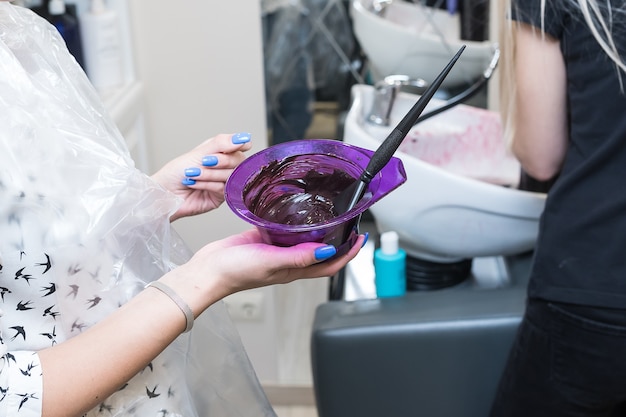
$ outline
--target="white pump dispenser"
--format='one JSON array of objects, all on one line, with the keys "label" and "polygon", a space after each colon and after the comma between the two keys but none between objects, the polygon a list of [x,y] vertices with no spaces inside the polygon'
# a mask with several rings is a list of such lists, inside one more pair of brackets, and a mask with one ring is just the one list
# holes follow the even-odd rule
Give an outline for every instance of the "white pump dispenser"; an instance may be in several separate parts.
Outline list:
[{"label": "white pump dispenser", "polygon": [[388,255],[394,255],[398,252],[399,244],[399,237],[396,231],[386,232],[381,234],[380,238],[381,242],[381,250],[383,254]]},{"label": "white pump dispenser", "polygon": [[87,75],[96,89],[103,93],[120,86],[123,84],[123,70],[122,49],[120,35],[119,20],[116,12],[106,6],[103,0],[92,0],[89,11],[81,15],[81,30]]},{"label": "white pump dispenser", "polygon": [[48,12],[49,14],[54,16],[58,15],[62,15],[66,13],[66,8],[65,1],[63,0],[50,0],[48,4]]},{"label": "white pump dispenser", "polygon": [[403,249],[399,247],[399,237],[397,232],[393,231],[389,231],[381,234],[380,239],[380,248],[375,251],[374,256],[375,278],[376,293],[379,298],[388,297],[395,297],[404,295],[406,291],[406,253]]}]

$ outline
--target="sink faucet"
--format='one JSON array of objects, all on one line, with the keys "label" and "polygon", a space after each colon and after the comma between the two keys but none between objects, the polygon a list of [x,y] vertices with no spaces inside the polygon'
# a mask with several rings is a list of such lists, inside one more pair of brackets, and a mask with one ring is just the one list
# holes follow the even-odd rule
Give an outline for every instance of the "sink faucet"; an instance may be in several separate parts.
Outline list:
[{"label": "sink faucet", "polygon": [[[414,88],[418,91],[411,91],[419,95],[423,94],[428,85],[423,79],[412,79],[405,75],[390,75],[375,84],[374,98],[370,112],[366,118],[367,122],[381,126],[389,126],[391,111],[398,93],[409,86]],[[497,66],[500,55],[500,51],[498,45],[494,43],[494,52],[491,61],[480,78],[463,91],[448,99],[440,106],[421,115],[416,122],[416,124],[464,102],[475,95],[486,86]]]},{"label": "sink faucet", "polygon": [[405,75],[390,75],[379,81],[375,85],[374,100],[369,114],[366,119],[369,122],[376,125],[385,126],[389,125],[391,111],[396,97],[398,93],[403,87],[408,86],[416,87],[418,89],[417,93],[421,94],[428,86],[427,82],[422,79],[413,79]]},{"label": "sink faucet", "polygon": [[380,16],[384,16],[386,8],[394,1],[392,0],[373,0],[371,7],[371,11],[376,15]]}]

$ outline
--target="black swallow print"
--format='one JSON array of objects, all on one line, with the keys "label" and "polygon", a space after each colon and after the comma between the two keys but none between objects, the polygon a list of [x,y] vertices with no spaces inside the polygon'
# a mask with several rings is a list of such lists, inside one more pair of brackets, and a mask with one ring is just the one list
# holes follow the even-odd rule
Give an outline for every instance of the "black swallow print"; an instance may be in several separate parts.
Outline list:
[{"label": "black swallow print", "polygon": [[42,287],[41,291],[46,293],[41,297],[45,297],[50,295],[56,292],[56,285],[53,283],[48,283],[51,285],[44,287]]},{"label": "black swallow print", "polygon": [[8,288],[0,286],[0,296],[3,302],[5,301],[5,294],[10,294],[12,293]]},{"label": "black swallow print", "polygon": [[78,293],[79,286],[75,284],[71,284],[73,285],[69,285],[69,286],[71,289],[70,293],[68,293],[68,297],[71,296],[75,297],[73,298],[75,299]]},{"label": "black swallow print", "polygon": [[34,278],[29,274],[23,274],[23,269],[24,271],[25,267],[23,267],[15,273],[15,280],[22,279],[26,280],[26,281],[30,286],[30,280]]},{"label": "black swallow print", "polygon": [[57,312],[52,311],[52,308],[54,308],[54,305],[52,305],[44,310],[43,317],[50,316],[54,318],[56,321],[56,317],[60,314]]},{"label": "black swallow print", "polygon": [[72,324],[71,328],[71,332],[75,332],[73,331],[76,330],[80,332],[84,331],[82,330],[87,326],[83,323],[79,323],[77,318],[77,320]]},{"label": "black swallow print", "polygon": [[149,399],[150,398],[155,398],[161,395],[159,394],[161,393],[156,393],[156,391],[158,387],[158,385],[156,385],[151,391],[147,386],[146,389],[146,393]]},{"label": "black swallow print", "polygon": [[68,268],[68,273],[70,276],[75,275],[81,271],[82,271],[82,267],[81,267],[78,265],[73,265]]},{"label": "black swallow print", "polygon": [[13,326],[9,328],[12,329],[16,331],[16,333],[11,339],[11,341],[15,340],[18,336],[22,336],[22,337],[25,342],[26,338],[26,334],[23,326]]},{"label": "black swallow print", "polygon": [[99,267],[94,271],[96,272],[89,272],[89,274],[92,278],[95,281],[100,283],[101,281],[98,279],[100,271],[100,267]]},{"label": "black swallow print", "polygon": [[18,225],[21,223],[20,218],[15,212],[13,212],[9,214],[8,219],[8,224],[10,224],[14,223]]},{"label": "black swallow print", "polygon": [[25,376],[31,376],[31,373],[32,369],[36,366],[32,363],[30,364],[29,364],[26,370],[20,369],[20,372]]},{"label": "black swallow print", "polygon": [[56,340],[56,326],[54,326],[52,332],[50,333],[40,333],[40,335],[47,337],[51,342],[52,346],[53,346],[57,343]]},{"label": "black swallow print", "polygon": [[18,411],[19,411],[29,399],[39,399],[33,394],[17,394],[18,396],[23,397],[23,398],[18,407]]},{"label": "black swallow print", "polygon": [[88,308],[89,309],[90,309],[96,306],[101,300],[102,299],[98,296],[94,296],[94,298],[90,299],[87,300]]},{"label": "black swallow print", "polygon": [[101,403],[98,409],[99,411],[99,413],[104,413],[102,412],[106,411],[111,414],[113,411],[113,407],[104,403]]},{"label": "black swallow print", "polygon": [[17,305],[16,310],[19,311],[24,311],[31,310],[34,308],[28,306],[32,304],[32,301],[28,301],[26,302],[20,301]]},{"label": "black swallow print", "polygon": [[45,270],[41,273],[44,274],[49,271],[52,265],[51,262],[50,258],[48,254],[44,254],[46,258],[46,261],[42,263],[37,263],[34,265],[39,266],[45,266]]},{"label": "black swallow print", "polygon": [[9,363],[9,361],[13,361],[13,363],[17,363],[16,359],[13,354],[12,354],[9,352],[5,354],[5,356],[7,359],[7,363]]}]

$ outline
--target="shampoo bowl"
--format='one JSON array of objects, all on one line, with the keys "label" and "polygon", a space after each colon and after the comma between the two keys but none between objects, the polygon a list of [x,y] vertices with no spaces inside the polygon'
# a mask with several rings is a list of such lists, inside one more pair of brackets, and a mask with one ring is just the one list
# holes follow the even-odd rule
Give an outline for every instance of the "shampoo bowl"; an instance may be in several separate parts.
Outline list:
[{"label": "shampoo bowl", "polygon": [[[406,183],[370,209],[380,233],[394,229],[400,236],[400,242],[410,256],[438,262],[454,262],[467,258],[513,255],[533,249],[538,231],[539,218],[545,204],[545,194],[519,190],[517,186],[520,170],[518,161],[506,151],[502,138],[499,115],[494,112],[461,104],[414,126],[407,136],[395,155],[403,161],[407,174]],[[392,128],[368,123],[367,119],[374,97],[374,87],[367,85],[355,85],[352,89],[352,103],[345,121],[344,142],[368,149],[376,149]],[[390,126],[395,126],[417,99],[418,95],[400,92],[396,98],[390,116]],[[441,100],[433,99],[426,108],[425,113],[441,104]]]},{"label": "shampoo bowl", "polygon": [[368,59],[373,78],[377,81],[389,75],[400,74],[429,81],[433,80],[454,54],[463,45],[467,45],[462,58],[455,66],[442,84],[442,88],[456,87],[469,84],[481,75],[492,59],[494,44],[488,41],[469,41],[460,39],[460,19],[458,13],[451,14],[444,10],[435,9],[411,2],[399,1],[392,1],[384,3],[384,12],[376,12],[374,6],[378,0],[352,0],[350,9],[355,35]]}]

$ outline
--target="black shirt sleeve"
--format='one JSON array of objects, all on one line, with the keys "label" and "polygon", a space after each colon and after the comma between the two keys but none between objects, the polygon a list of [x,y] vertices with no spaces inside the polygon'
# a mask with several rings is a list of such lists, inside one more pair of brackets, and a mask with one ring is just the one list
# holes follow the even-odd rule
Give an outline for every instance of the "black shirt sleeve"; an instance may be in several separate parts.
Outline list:
[{"label": "black shirt sleeve", "polygon": [[542,0],[512,0],[511,9],[511,18],[516,21],[526,23],[535,27],[543,31],[556,39],[561,39],[564,26],[563,19],[568,15],[563,7],[564,0],[545,0],[544,8],[542,12]]}]

